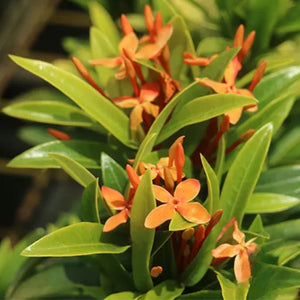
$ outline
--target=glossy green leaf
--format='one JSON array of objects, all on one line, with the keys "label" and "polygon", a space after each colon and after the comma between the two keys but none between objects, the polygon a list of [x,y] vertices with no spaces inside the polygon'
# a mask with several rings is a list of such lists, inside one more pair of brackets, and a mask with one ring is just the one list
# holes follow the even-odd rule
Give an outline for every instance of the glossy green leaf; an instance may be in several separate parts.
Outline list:
[{"label": "glossy green leaf", "polygon": [[62,125],[73,126],[88,127],[92,127],[96,125],[92,119],[90,118],[81,110],[72,105],[66,103],[55,101],[20,101],[12,104],[4,108],[3,112],[8,115],[17,118],[25,119],[26,120],[44,123]]},{"label": "glossy green leaf", "polygon": [[268,103],[272,100],[275,99],[281,95],[288,92],[289,93],[293,91],[290,89],[291,85],[300,79],[300,66],[295,66],[282,69],[277,72],[272,73],[269,75],[264,77],[261,81],[256,87],[254,91],[254,95],[259,101],[259,109],[262,109]]},{"label": "glossy green leaf", "polygon": [[[92,58],[94,59],[98,59],[118,56],[118,53],[116,48],[114,48],[106,34],[102,32],[102,31],[95,27],[90,28],[90,41],[92,54]],[[115,72],[115,70],[111,68],[108,68],[104,66],[95,66],[98,75],[98,79],[101,87],[106,87],[107,84],[109,79],[114,76]]]},{"label": "glossy green leaf", "polygon": [[223,299],[226,300],[246,300],[249,289],[250,284],[248,283],[234,283],[228,279],[220,273],[217,273],[217,278],[221,287]]},{"label": "glossy green leaf", "polygon": [[268,123],[273,123],[273,134],[275,134],[281,126],[282,124],[289,114],[295,101],[295,97],[287,96],[282,96],[275,100],[272,101],[263,108],[257,111],[257,112],[250,116],[250,118],[237,127],[229,134],[228,139],[232,142],[238,139],[240,135],[247,131],[251,129],[257,130],[263,126]]},{"label": "glossy green leaf", "polygon": [[283,267],[262,263],[256,262],[254,266],[251,284],[248,295],[249,299],[264,300],[272,299],[276,299],[276,296],[281,293],[282,289],[287,288],[298,288],[300,280],[300,271],[291,268]]},{"label": "glossy green leaf", "polygon": [[289,10],[276,27],[276,33],[280,35],[296,32],[300,31],[300,21],[299,17],[300,13],[300,5],[295,3],[293,3]]},{"label": "glossy green leaf", "polygon": [[103,299],[106,300],[121,300],[119,299],[128,300],[133,300],[137,298],[138,294],[130,291],[125,291],[127,292],[122,292],[111,294]]},{"label": "glossy green leaf", "polygon": [[139,299],[144,300],[156,300],[165,299],[172,300],[176,298],[181,295],[184,289],[183,285],[174,280],[166,280],[153,288],[144,295],[140,297],[139,298]]},{"label": "glossy green leaf", "polygon": [[295,127],[290,131],[288,132],[278,140],[276,144],[275,143],[275,148],[272,152],[270,156],[270,165],[276,165],[295,160],[300,160],[300,127]]},{"label": "glossy green leaf", "polygon": [[270,239],[273,240],[280,239],[281,241],[294,240],[300,240],[300,219],[296,219],[294,220],[290,220],[265,227],[265,229],[270,235]]},{"label": "glossy green leaf", "polygon": [[297,244],[284,247],[281,252],[278,258],[278,264],[281,265],[281,266],[286,264],[300,255],[300,243],[297,243]]},{"label": "glossy green leaf", "polygon": [[178,231],[185,230],[185,229],[197,226],[199,224],[195,223],[189,222],[182,217],[178,212],[175,212],[174,216],[173,216],[169,225],[169,230],[172,231]]},{"label": "glossy green leaf", "polygon": [[217,176],[214,171],[205,158],[202,154],[200,154],[203,168],[205,172],[207,180],[208,192],[208,196],[206,204],[208,211],[211,214],[218,209],[220,205],[219,200],[219,184]]},{"label": "glossy green leaf", "polygon": [[215,166],[215,172],[217,175],[218,181],[221,182],[223,173],[224,172],[223,169],[225,160],[226,144],[224,136],[222,136],[218,144],[217,155]]},{"label": "glossy green leaf", "polygon": [[155,237],[153,245],[151,257],[153,258],[156,254],[165,244],[171,237],[173,233],[169,231],[157,231],[155,235]]},{"label": "glossy green leaf", "polygon": [[260,215],[256,215],[248,230],[249,231],[246,231],[244,230],[245,233],[257,238],[255,241],[258,245],[263,244],[265,241],[265,239],[269,239],[270,237],[270,236],[265,230],[263,224],[262,219]]},{"label": "glossy green leaf", "polygon": [[202,290],[196,292],[185,294],[182,295],[175,299],[178,300],[223,300],[222,295],[220,290]]},{"label": "glossy green leaf", "polygon": [[153,0],[153,5],[156,11],[158,11],[162,14],[163,20],[165,23],[169,21],[170,19],[171,18],[177,15],[177,13],[170,1],[164,0]]},{"label": "glossy green leaf", "polygon": [[94,180],[88,185],[87,185],[82,195],[81,202],[81,213],[83,221],[88,222],[96,222],[100,223],[99,209],[98,206],[99,193],[100,191],[99,189],[98,178]]},{"label": "glossy green leaf", "polygon": [[101,153],[101,168],[103,183],[103,185],[114,189],[122,193],[125,191],[126,186],[128,182],[128,178],[126,173],[125,171],[118,163],[105,153]]},{"label": "glossy green leaf", "polygon": [[290,208],[300,203],[300,199],[293,197],[288,196],[279,194],[261,193],[254,193],[250,198],[247,204],[245,212],[249,214],[279,212]]},{"label": "glossy green leaf", "polygon": [[103,225],[97,223],[81,222],[57,230],[43,237],[25,249],[22,253],[23,256],[38,257],[59,257],[76,256],[96,254],[115,253],[121,253],[126,251],[131,246],[121,246],[109,242],[105,242],[105,234],[102,235]]},{"label": "glossy green leaf", "polygon": [[225,37],[210,37],[210,36],[201,40],[197,48],[197,55],[200,56],[210,56],[223,51],[228,46],[232,44],[232,40],[224,38]]},{"label": "glossy green leaf", "polygon": [[99,3],[95,2],[91,2],[89,6],[90,17],[93,24],[96,27],[103,33],[107,36],[112,45],[116,48],[117,48],[120,38],[119,33],[115,24],[110,15]]},{"label": "glossy green leaf", "polygon": [[18,138],[27,144],[31,146],[34,146],[48,142],[56,140],[54,137],[48,134],[45,134],[46,130],[47,129],[43,126],[38,125],[34,124],[35,125],[27,125],[23,126],[19,129],[17,134]]},{"label": "glossy green leaf", "polygon": [[96,180],[95,176],[79,163],[67,156],[55,153],[49,153],[50,157],[52,157],[61,167],[68,174],[77,182],[84,187],[86,187],[91,183]]},{"label": "glossy green leaf", "polygon": [[182,128],[189,125],[205,121],[237,108],[255,103],[256,101],[254,98],[242,96],[234,94],[212,94],[212,95],[200,97],[193,100],[188,103],[182,107],[180,111],[174,112],[172,116],[170,121],[163,127],[160,134],[158,138],[158,142],[163,141]]},{"label": "glossy green leaf", "polygon": [[153,284],[150,274],[150,259],[152,246],[153,246],[155,231],[154,229],[146,229],[144,226],[145,217],[156,207],[156,202],[153,193],[151,175],[149,169],[143,176],[135,194],[131,211],[130,230],[130,234],[132,242],[132,266],[133,276],[136,288],[140,291],[146,291],[152,288]]},{"label": "glossy green leaf", "polygon": [[60,168],[60,164],[57,163],[48,153],[54,153],[63,155],[68,157],[74,160],[79,163],[83,166],[87,168],[96,169],[100,169],[99,160],[99,155],[101,151],[109,152],[111,153],[113,152],[107,145],[96,142],[73,140],[68,141],[54,141],[50,142],[40,145],[34,147],[24,152],[13,159],[8,165],[9,167],[24,168]]},{"label": "glossy green leaf", "polygon": [[[79,298],[84,299],[91,297],[99,299],[103,299],[107,293],[102,288],[98,286],[96,278],[100,275],[95,269],[87,267],[81,264],[74,264],[68,263],[64,265],[56,265],[46,268],[21,282],[19,286],[15,289],[8,299],[54,299],[58,297],[66,299],[70,298],[75,299]],[[85,274],[89,274],[91,275],[82,277],[83,272]]]},{"label": "glossy green leaf", "polygon": [[229,170],[224,183],[221,195],[221,207],[224,213],[220,224],[225,225],[232,217],[236,217],[239,224],[241,224],[248,201],[253,191],[263,166],[271,140],[272,132],[272,124],[267,124],[254,134],[246,143],[240,151],[234,161]]},{"label": "glossy green leaf", "polygon": [[137,146],[131,141],[129,130],[129,118],[124,113],[87,83],[78,77],[71,74],[45,62],[23,58],[15,56],[10,56],[13,61],[25,69],[40,77],[48,82],[58,89],[70,98],[84,110],[88,114],[110,132],[125,145],[135,148]]},{"label": "glossy green leaf", "polygon": [[274,193],[288,195],[294,197],[300,198],[300,192],[299,188],[300,184],[300,165],[291,165],[287,166],[272,168],[262,173],[259,179],[256,187],[254,192],[261,193]]}]

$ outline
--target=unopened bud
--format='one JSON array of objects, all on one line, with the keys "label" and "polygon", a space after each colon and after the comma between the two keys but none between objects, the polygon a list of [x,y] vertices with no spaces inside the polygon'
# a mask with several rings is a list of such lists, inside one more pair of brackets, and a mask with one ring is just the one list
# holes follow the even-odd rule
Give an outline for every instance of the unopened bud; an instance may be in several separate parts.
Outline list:
[{"label": "unopened bud", "polygon": [[244,143],[250,139],[253,135],[255,132],[255,130],[254,129],[250,129],[244,133],[240,136],[238,140],[240,143]]},{"label": "unopened bud", "polygon": [[153,266],[150,272],[151,277],[156,278],[163,272],[163,268],[160,266],[155,266],[154,268]]},{"label": "unopened bud", "polygon": [[125,16],[127,15],[122,14],[121,17],[120,22],[121,20],[121,24],[122,30],[124,35],[130,34],[130,33],[134,32],[127,17]]},{"label": "unopened bud", "polygon": [[182,232],[182,239],[186,240],[187,241],[193,236],[195,231],[194,228],[189,228],[185,230]]},{"label": "unopened bud", "polygon": [[55,129],[49,128],[47,131],[50,135],[59,140],[72,140],[72,138],[67,134],[61,131]]},{"label": "unopened bud", "polygon": [[130,181],[134,189],[136,189],[138,186],[140,182],[140,179],[136,172],[131,166],[127,164],[126,167],[126,171]]}]

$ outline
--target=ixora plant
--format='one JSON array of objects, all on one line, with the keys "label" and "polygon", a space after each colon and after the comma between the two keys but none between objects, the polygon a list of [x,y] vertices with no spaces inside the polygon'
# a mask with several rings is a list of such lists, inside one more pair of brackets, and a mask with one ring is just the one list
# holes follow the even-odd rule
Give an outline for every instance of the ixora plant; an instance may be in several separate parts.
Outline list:
[{"label": "ixora plant", "polygon": [[[3,110],[7,115],[49,124],[85,128],[86,136],[78,140],[76,130],[69,133],[51,127],[48,131],[56,140],[36,146],[19,155],[10,162],[10,167],[41,168],[62,168],[84,188],[81,205],[80,219],[73,224],[53,230],[25,248],[21,254],[29,258],[6,293],[7,298],[44,298],[155,299],[274,299],[278,296],[295,297],[300,280],[299,261],[299,221],[293,215],[299,202],[299,187],[287,180],[299,176],[299,165],[287,165],[270,167],[267,155],[271,141],[288,115],[296,99],[298,89],[290,87],[299,79],[300,66],[293,66],[270,74],[262,79],[266,66],[265,60],[260,63],[250,81],[238,79],[238,75],[255,39],[254,31],[245,37],[244,26],[239,26],[232,42],[220,53],[207,57],[200,57],[196,55],[190,34],[183,18],[175,13],[167,23],[159,11],[154,16],[151,7],[146,4],[144,11],[146,35],[137,36],[125,15],[121,16],[122,39],[106,11],[95,3],[98,24],[91,29],[91,58],[88,65],[73,56],[73,62],[79,73],[75,75],[48,63],[14,56],[10,58],[23,68],[44,79],[67,96],[70,100],[19,100]],[[248,88],[240,86],[246,81]]]}]

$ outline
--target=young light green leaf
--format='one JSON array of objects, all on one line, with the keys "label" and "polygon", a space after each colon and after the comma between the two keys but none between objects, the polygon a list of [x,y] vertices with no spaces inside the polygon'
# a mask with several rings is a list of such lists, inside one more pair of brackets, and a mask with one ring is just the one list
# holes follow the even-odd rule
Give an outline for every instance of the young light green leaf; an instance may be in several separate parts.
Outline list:
[{"label": "young light green leaf", "polygon": [[129,118],[124,113],[87,83],[78,77],[74,75],[45,62],[23,58],[15,56],[9,56],[13,61],[25,69],[47,81],[70,98],[77,104],[89,115],[98,122],[118,139],[127,146],[135,148],[137,147],[131,139],[129,131]]},{"label": "young light green leaf", "polygon": [[225,37],[213,37],[209,36],[201,40],[199,44],[198,43],[197,51],[196,51],[198,56],[211,56],[216,53],[218,53],[224,51],[228,45],[232,44],[232,40],[224,38]]},{"label": "young light green leaf", "polygon": [[221,207],[224,211],[222,219],[220,223],[223,227],[232,217],[236,217],[239,224],[241,224],[247,203],[253,191],[263,166],[271,140],[272,132],[272,124],[267,124],[254,134],[247,142],[240,151],[234,161],[229,170],[224,183],[221,195]]},{"label": "young light green leaf", "polygon": [[132,266],[133,276],[136,288],[140,291],[147,291],[153,287],[152,279],[150,275],[150,259],[152,246],[153,246],[155,231],[154,229],[145,229],[144,223],[146,216],[155,208],[156,204],[152,188],[152,183],[150,169],[143,176],[135,194],[131,211],[130,234],[132,242]]},{"label": "young light green leaf", "polygon": [[195,292],[182,295],[175,299],[178,300],[220,300],[222,299],[222,295],[220,290],[203,290]]},{"label": "young light green leaf", "polygon": [[71,158],[67,156],[55,153],[49,153],[49,156],[53,158],[64,170],[67,174],[68,174],[77,182],[84,187],[86,187],[91,183],[96,180],[95,176],[91,173],[83,166],[82,165]]},{"label": "young light green leaf", "polygon": [[228,279],[220,273],[217,273],[217,278],[221,287],[223,299],[226,300],[246,300],[250,285],[249,283],[234,283]]},{"label": "young light green leaf", "polygon": [[111,294],[103,299],[106,300],[121,300],[119,299],[128,300],[133,300],[137,299],[138,295],[138,293],[136,293],[129,291],[124,291],[126,292],[122,292]]},{"label": "young light green leaf", "polygon": [[193,100],[189,102],[181,108],[181,110],[173,113],[170,121],[163,127],[157,140],[158,143],[163,141],[182,128],[186,126],[204,121],[220,115],[227,112],[237,108],[255,103],[256,101],[254,98],[242,96],[234,94],[212,94],[212,95],[200,97]]},{"label": "young light green leaf", "polygon": [[101,153],[101,169],[103,181],[103,185],[107,187],[113,188],[121,193],[123,193],[125,189],[128,182],[128,178],[126,173],[125,171],[118,163],[105,153]]},{"label": "young light green leaf", "polygon": [[300,182],[300,165],[291,165],[287,166],[272,168],[262,173],[255,189],[255,192],[262,193],[274,193],[288,195],[294,197],[300,198],[300,188],[299,190]]},{"label": "young light green leaf", "polygon": [[93,181],[87,186],[86,187],[82,195],[81,202],[81,212],[83,221],[88,222],[96,222],[100,223],[99,209],[98,204],[100,189],[99,190],[98,178]]},{"label": "young light green leaf", "polygon": [[285,267],[281,267],[274,265],[257,262],[256,261],[253,271],[251,284],[248,295],[249,299],[263,300],[272,299],[276,299],[276,296],[281,293],[282,289],[287,288],[298,288],[300,280],[300,271],[290,268]]},{"label": "young light green leaf", "polygon": [[299,3],[293,3],[289,10],[276,27],[276,32],[278,35],[282,35],[296,32],[300,30],[300,22],[299,17],[300,11],[300,7]]},{"label": "young light green leaf", "polygon": [[208,192],[208,196],[206,204],[208,211],[211,214],[219,208],[219,184],[217,176],[205,158],[202,154],[200,154],[201,158],[202,165],[206,175],[207,180]]},{"label": "young light green leaf", "polygon": [[100,169],[99,160],[99,153],[102,151],[113,153],[112,149],[109,148],[107,144],[95,142],[87,141],[72,140],[68,141],[54,141],[39,145],[32,148],[26,151],[19,155],[9,162],[8,166],[18,168],[58,168],[62,167],[48,154],[53,153],[64,155],[74,160],[79,163],[83,166],[87,168],[96,169]]},{"label": "young light green leaf", "polygon": [[163,20],[165,23],[167,22],[173,17],[177,15],[177,13],[170,1],[164,0],[153,0],[153,4],[156,11],[158,11],[162,14]]},{"label": "young light green leaf", "polygon": [[175,212],[174,216],[173,216],[169,225],[169,230],[172,231],[176,231],[185,230],[185,229],[197,226],[197,223],[195,223],[189,222],[182,217],[178,212]]},{"label": "young light green leaf", "polygon": [[101,234],[104,226],[98,223],[81,222],[57,230],[43,237],[29,246],[21,253],[23,256],[36,257],[61,257],[76,256],[111,253],[121,253],[126,251],[131,246],[118,245],[105,241],[105,234]]},{"label": "young light green leaf", "polygon": [[116,48],[117,48],[120,38],[119,33],[115,24],[110,15],[99,3],[95,1],[96,2],[91,2],[89,6],[90,17],[94,26],[98,28],[103,34],[105,34],[115,49]]},{"label": "young light green leaf", "polygon": [[268,213],[279,212],[290,208],[300,203],[300,199],[293,197],[288,196],[279,194],[261,193],[254,193],[250,198],[247,204],[246,208],[245,213],[249,214],[264,213]]},{"label": "young light green leaf", "polygon": [[174,280],[166,280],[153,288],[144,295],[138,298],[141,300],[156,300],[165,299],[172,300],[176,298],[181,295],[184,289],[183,285]]},{"label": "young light green leaf", "polygon": [[38,122],[51,124],[71,126],[88,127],[92,127],[96,125],[94,121],[80,109],[72,105],[65,103],[57,101],[19,101],[21,102],[16,102],[4,108],[3,111],[6,114],[13,117]]}]

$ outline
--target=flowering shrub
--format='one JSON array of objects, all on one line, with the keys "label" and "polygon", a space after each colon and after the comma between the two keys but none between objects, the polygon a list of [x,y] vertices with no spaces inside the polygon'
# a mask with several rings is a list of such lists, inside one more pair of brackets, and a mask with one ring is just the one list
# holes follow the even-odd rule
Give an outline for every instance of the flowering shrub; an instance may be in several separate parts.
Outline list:
[{"label": "flowering shrub", "polygon": [[[10,167],[47,168],[61,168],[84,187],[81,206],[80,221],[53,231],[30,245],[22,251],[23,256],[49,258],[40,262],[40,269],[27,266],[27,273],[16,282],[9,292],[10,297],[18,297],[40,280],[54,278],[48,294],[38,293],[33,297],[68,297],[72,296],[113,299],[233,299],[266,299],[282,295],[294,295],[300,281],[300,272],[296,269],[299,250],[297,220],[291,220],[289,213],[279,224],[272,224],[265,215],[285,211],[299,204],[299,193],[296,186],[280,190],[271,185],[280,185],[283,178],[293,172],[299,174],[299,166],[270,167],[267,154],[272,139],[288,115],[296,98],[296,93],[288,87],[298,79],[299,67],[290,67],[263,77],[267,64],[263,60],[254,72],[240,80],[238,76],[256,36],[253,31],[244,39],[244,25],[239,25],[232,42],[221,52],[208,57],[197,55],[184,19],[175,13],[169,20],[159,12],[154,15],[150,5],[145,5],[144,12],[146,34],[138,35],[133,29],[127,17],[122,15],[120,21],[123,34],[121,39],[113,21],[99,5],[94,7],[101,22],[91,29],[91,59],[84,63],[76,56],[71,60],[78,71],[76,75],[48,63],[12,56],[12,60],[22,67],[47,81],[73,101],[19,101],[5,108],[4,112],[15,117],[46,123],[84,128],[87,132],[85,138],[78,140],[74,132],[51,128],[47,132],[57,140],[36,146],[19,155],[10,162]],[[50,257],[62,257],[59,263],[51,262]],[[77,273],[83,281],[73,279]],[[250,83],[248,89],[242,87]]]}]

